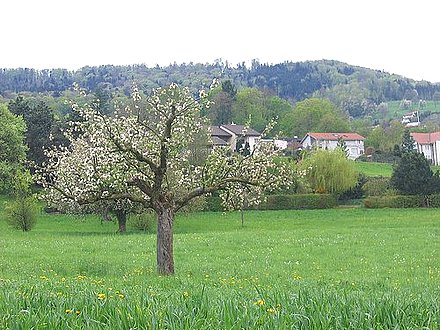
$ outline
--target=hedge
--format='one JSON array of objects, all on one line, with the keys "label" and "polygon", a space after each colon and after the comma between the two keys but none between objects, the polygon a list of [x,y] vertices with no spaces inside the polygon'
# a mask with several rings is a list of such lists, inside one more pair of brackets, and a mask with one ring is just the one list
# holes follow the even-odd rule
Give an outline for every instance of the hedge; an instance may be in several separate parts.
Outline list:
[{"label": "hedge", "polygon": [[[265,210],[279,210],[302,209],[319,209],[332,208],[337,206],[337,201],[335,195],[325,194],[294,194],[290,195],[270,195],[266,196],[266,201],[252,209]],[[204,210],[209,211],[222,211],[221,201],[220,197],[207,197]]]},{"label": "hedge", "polygon": [[424,196],[420,195],[407,195],[385,196],[375,196],[369,197],[364,200],[364,206],[367,208],[416,208],[427,207],[440,208],[440,195],[437,194],[435,195]]}]

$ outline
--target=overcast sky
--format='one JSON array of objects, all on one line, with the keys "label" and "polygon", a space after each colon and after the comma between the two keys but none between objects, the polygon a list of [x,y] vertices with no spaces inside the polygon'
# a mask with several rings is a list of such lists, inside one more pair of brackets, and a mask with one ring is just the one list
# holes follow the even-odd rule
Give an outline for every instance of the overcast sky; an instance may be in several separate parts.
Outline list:
[{"label": "overcast sky", "polygon": [[110,0],[106,1],[90,0],[0,0],[0,29],[1,33],[0,68],[30,67],[35,68],[58,68],[77,69],[85,65],[128,64],[167,65],[174,62],[181,63],[195,62],[210,63],[217,59],[227,60],[231,65],[256,59],[263,63],[273,63],[325,59],[339,60],[351,64],[403,75],[413,79],[440,82],[440,1],[432,0],[402,1],[386,0],[255,0],[251,1],[239,0],[202,1],[196,0]]}]

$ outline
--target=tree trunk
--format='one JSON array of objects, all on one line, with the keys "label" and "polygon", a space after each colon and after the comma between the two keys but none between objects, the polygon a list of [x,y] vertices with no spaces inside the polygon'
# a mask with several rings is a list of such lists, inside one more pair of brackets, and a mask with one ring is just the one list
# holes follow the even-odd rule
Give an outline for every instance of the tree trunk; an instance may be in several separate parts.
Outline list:
[{"label": "tree trunk", "polygon": [[121,210],[116,210],[115,213],[116,216],[118,221],[118,231],[119,233],[123,233],[126,232],[126,226],[127,214],[125,211]]},{"label": "tree trunk", "polygon": [[172,229],[174,217],[174,213],[173,208],[162,205],[157,209],[156,208],[158,222],[157,223],[157,268],[159,273],[163,275],[170,275],[174,274],[173,247],[173,233]]}]

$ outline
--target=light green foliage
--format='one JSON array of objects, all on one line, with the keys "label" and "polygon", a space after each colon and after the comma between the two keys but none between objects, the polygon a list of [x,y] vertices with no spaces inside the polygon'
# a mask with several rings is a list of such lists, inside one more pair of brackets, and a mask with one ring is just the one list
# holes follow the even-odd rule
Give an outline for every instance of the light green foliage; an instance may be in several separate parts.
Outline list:
[{"label": "light green foliage", "polygon": [[308,181],[314,192],[321,193],[331,193],[338,194],[352,188],[356,185],[358,174],[354,166],[354,162],[347,159],[345,153],[341,149],[337,148],[331,151],[319,149],[312,152],[308,157],[304,159],[300,165],[300,173],[303,173],[307,181]]},{"label": "light green foliage", "polygon": [[251,117],[251,123],[252,127],[258,131],[262,131],[266,125],[264,115],[266,111],[265,102],[265,98],[263,92],[255,88],[244,88],[238,92],[236,96],[236,100],[232,108],[232,119],[235,123],[242,124],[247,123]]},{"label": "light green foliage", "polygon": [[127,236],[115,235],[113,224],[100,224],[95,218],[47,215],[42,216],[37,227],[26,235],[8,228],[4,222],[0,222],[1,241],[0,280],[0,329],[128,329],[132,328],[173,329],[438,329],[440,325],[439,287],[440,243],[437,236],[439,227],[438,210],[398,209],[373,210],[367,209],[334,209],[336,210],[247,212],[245,228],[241,228],[240,213],[201,213],[181,216],[176,219],[175,234],[175,251],[179,258],[180,273],[172,277],[157,276],[153,259],[156,236],[134,230]]},{"label": "light green foliage", "polygon": [[11,191],[14,197],[12,201],[7,202],[6,211],[6,222],[12,227],[24,231],[30,231],[35,225],[37,221],[38,207],[35,198],[32,196],[31,191],[32,177],[28,170],[20,169],[20,168],[15,171]]},{"label": "light green foliage", "polygon": [[19,196],[15,200],[8,202],[8,204],[5,211],[6,215],[6,222],[12,227],[24,231],[30,231],[35,225],[37,221],[38,209],[35,199],[31,196]]},{"label": "light green foliage", "polygon": [[364,144],[368,147],[372,147],[376,150],[379,150],[383,152],[391,152],[394,148],[395,145],[400,145],[402,141],[403,136],[405,129],[403,125],[399,121],[395,120],[390,122],[389,126],[385,127],[379,126],[373,129],[367,137]]},{"label": "light green foliage", "polygon": [[304,136],[308,132],[344,132],[351,131],[346,116],[329,101],[324,99],[312,98],[297,103],[293,110],[282,119],[281,124],[282,130],[290,135],[296,135],[300,137]]},{"label": "light green foliage", "polygon": [[24,135],[26,130],[26,126],[22,118],[14,115],[10,112],[4,104],[0,104],[0,192],[9,192],[12,188],[14,177],[16,172],[23,164],[26,158],[26,153],[27,149],[24,143]]}]

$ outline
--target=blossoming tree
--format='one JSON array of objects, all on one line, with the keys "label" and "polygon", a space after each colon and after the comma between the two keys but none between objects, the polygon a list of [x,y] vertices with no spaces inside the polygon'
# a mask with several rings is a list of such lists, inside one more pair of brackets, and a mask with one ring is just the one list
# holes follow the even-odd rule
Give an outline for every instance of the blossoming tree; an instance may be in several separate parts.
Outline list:
[{"label": "blossoming tree", "polygon": [[205,123],[199,114],[202,102],[207,102],[203,92],[197,101],[186,89],[173,84],[168,87],[158,89],[144,101],[135,87],[132,95],[133,106],[116,112],[113,116],[106,116],[95,111],[92,106],[76,107],[83,120],[72,124],[66,135],[71,143],[69,148],[57,148],[47,152],[49,160],[40,174],[40,179],[45,188],[44,199],[54,206],[92,205],[104,201],[127,202],[154,210],[157,215],[157,271],[162,274],[174,274],[173,249],[173,221],[176,213],[197,198],[218,191],[226,208],[232,209],[242,204],[245,194],[247,205],[258,204],[266,190],[276,188],[289,182],[289,167],[274,162],[277,153],[272,144],[262,144],[252,154],[244,156],[238,153],[233,153],[227,148],[215,148],[209,151],[203,162],[192,162],[193,142],[208,137]]}]

